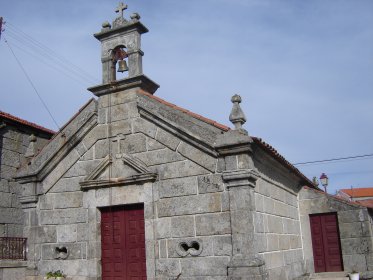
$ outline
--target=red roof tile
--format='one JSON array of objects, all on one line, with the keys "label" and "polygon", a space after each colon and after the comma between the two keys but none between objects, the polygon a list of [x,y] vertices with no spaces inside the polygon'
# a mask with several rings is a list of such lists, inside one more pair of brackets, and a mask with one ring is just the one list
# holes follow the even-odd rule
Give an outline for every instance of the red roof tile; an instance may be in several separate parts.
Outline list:
[{"label": "red roof tile", "polygon": [[353,188],[351,189],[342,189],[339,191],[346,193],[348,196],[356,198],[359,197],[373,197],[373,188]]},{"label": "red roof tile", "polygon": [[364,199],[366,200],[362,200],[354,201],[357,203],[369,208],[373,208],[373,199]]},{"label": "red roof tile", "polygon": [[12,115],[11,114],[0,111],[0,118],[3,118],[8,120],[13,121],[26,126],[39,130],[52,135],[55,134],[55,131],[49,129],[28,121],[22,119]]}]

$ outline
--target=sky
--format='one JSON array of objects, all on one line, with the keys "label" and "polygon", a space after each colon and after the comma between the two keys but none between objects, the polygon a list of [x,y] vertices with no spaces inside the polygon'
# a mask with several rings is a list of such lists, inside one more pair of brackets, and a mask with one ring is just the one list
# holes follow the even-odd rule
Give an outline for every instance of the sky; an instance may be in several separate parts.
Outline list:
[{"label": "sky", "polygon": [[[373,0],[308,0],[190,0],[186,1],[166,0],[128,0],[125,18],[138,11],[142,22],[151,32],[142,35],[144,74],[161,85],[155,95],[172,103],[231,127],[228,117],[232,106],[229,98],[238,93],[242,98],[241,106],[247,117],[245,127],[251,135],[259,137],[274,147],[291,163],[296,163],[360,155],[373,154]],[[58,131],[58,129],[22,71],[11,51],[13,51],[60,128],[94,95],[85,89],[101,83],[100,43],[91,35],[100,31],[102,22],[114,20],[118,1],[110,0],[0,0],[0,14],[6,22],[0,43],[0,110]],[[334,194],[337,189],[355,187],[373,187],[373,156],[364,158],[296,166],[309,178],[326,173],[329,178],[328,192]]]}]

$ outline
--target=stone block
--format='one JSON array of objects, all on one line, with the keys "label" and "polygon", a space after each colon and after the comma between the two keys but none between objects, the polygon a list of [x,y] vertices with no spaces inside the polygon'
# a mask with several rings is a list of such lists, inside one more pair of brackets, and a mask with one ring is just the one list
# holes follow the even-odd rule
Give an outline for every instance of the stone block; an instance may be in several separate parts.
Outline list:
[{"label": "stone block", "polygon": [[57,182],[52,188],[50,191],[50,193],[73,192],[78,191],[80,191],[80,187],[79,182],[80,182],[84,180],[84,176],[79,176],[81,177],[62,178],[59,180]]},{"label": "stone block", "polygon": [[9,185],[8,180],[2,179],[0,179],[0,192],[9,192]]},{"label": "stone block", "polygon": [[372,245],[371,238],[363,237],[365,238],[357,238],[341,239],[341,245],[343,254],[349,255],[356,254],[364,254],[371,253],[372,249]]},{"label": "stone block", "polygon": [[204,258],[186,258],[180,260],[181,266],[181,272],[183,276],[211,276],[209,277],[216,276],[227,276],[227,268],[229,261],[229,257],[206,257]]},{"label": "stone block", "polygon": [[287,250],[291,248],[290,243],[290,236],[288,235],[279,235],[279,249],[282,250]]},{"label": "stone block", "polygon": [[225,162],[225,166],[226,170],[236,170],[238,169],[237,156],[235,155],[233,156],[227,156],[224,158]]},{"label": "stone block", "polygon": [[128,119],[128,111],[127,104],[120,104],[118,105],[112,105],[108,110],[110,114],[110,121],[113,122]]},{"label": "stone block", "polygon": [[354,222],[352,223],[339,223],[339,226],[340,236],[342,239],[347,238],[362,237],[362,223],[360,222]]},{"label": "stone block", "polygon": [[184,160],[186,161],[181,161],[154,166],[155,172],[159,174],[159,178],[162,180],[175,178],[186,177],[187,177],[204,174],[208,173],[208,171],[195,163],[188,160]]},{"label": "stone block", "polygon": [[198,191],[201,195],[203,193],[220,192],[224,190],[223,180],[221,175],[204,175],[202,176],[198,176]]},{"label": "stone block", "polygon": [[263,200],[263,210],[265,213],[272,214],[274,213],[274,200],[268,197],[265,197],[264,195]]},{"label": "stone block", "polygon": [[264,199],[262,195],[258,193],[255,193],[255,201],[256,211],[260,212],[264,212],[264,207],[263,203]]},{"label": "stone block", "polygon": [[265,215],[257,212],[254,214],[255,228],[255,232],[259,233],[263,233],[266,232],[265,229],[264,219]]},{"label": "stone block", "polygon": [[[113,205],[129,204],[136,203],[141,203],[148,200],[146,200],[148,194],[145,190],[144,186],[130,185],[129,186],[123,187],[116,187],[112,188],[111,199],[112,206]],[[109,198],[109,195],[101,196],[103,195],[100,196],[104,198]],[[96,199],[98,199],[99,195],[97,190],[96,195]],[[105,206],[109,205],[107,201]]]},{"label": "stone block", "polygon": [[268,251],[275,251],[279,250],[279,236],[281,235],[275,234],[267,234],[267,247]]},{"label": "stone block", "polygon": [[180,261],[176,259],[159,259],[157,260],[156,261],[156,273],[157,277],[176,277],[181,274]]},{"label": "stone block", "polygon": [[274,201],[274,212],[279,216],[286,217],[288,216],[288,212],[287,205],[283,203],[278,201]]},{"label": "stone block", "polygon": [[255,234],[255,239],[253,246],[255,248],[255,252],[261,253],[262,252],[266,252],[268,249],[267,242],[267,238],[266,234]]},{"label": "stone block", "polygon": [[76,225],[76,233],[77,231],[76,241],[80,242],[81,241],[87,241],[89,238],[89,224],[85,223],[81,223]]},{"label": "stone block", "polygon": [[108,109],[106,108],[99,108],[98,111],[98,124],[107,124],[108,118]]},{"label": "stone block", "polygon": [[101,160],[92,160],[88,161],[79,161],[76,163],[65,173],[64,178],[76,177],[85,176],[89,175],[101,162]]},{"label": "stone block", "polygon": [[268,220],[268,228],[269,232],[274,233],[283,233],[283,229],[282,218],[277,216],[269,215],[267,216]]},{"label": "stone block", "polygon": [[284,264],[283,257],[283,253],[282,251],[278,251],[276,252],[272,252],[263,254],[263,255],[266,265],[267,268],[270,269],[278,267],[282,267]]},{"label": "stone block", "polygon": [[165,218],[160,218],[155,221],[155,228],[156,238],[159,239],[163,238],[167,238],[171,237],[171,218],[167,218],[169,217]]},{"label": "stone block", "polygon": [[11,193],[1,192],[0,193],[0,207],[11,207],[12,205],[12,195]]},{"label": "stone block", "polygon": [[343,260],[344,270],[347,271],[353,271],[353,270],[361,272],[367,270],[367,265],[366,258],[364,254],[353,254],[349,255],[343,254]]},{"label": "stone block", "polygon": [[130,121],[120,121],[118,122],[114,122],[110,124],[111,134],[113,136],[120,134],[126,135],[131,134],[132,130],[131,123]]},{"label": "stone block", "polygon": [[217,159],[207,154],[201,150],[195,147],[184,142],[181,142],[178,147],[177,150],[179,153],[195,162],[205,168],[213,172],[216,170]]},{"label": "stone block", "polygon": [[158,189],[159,197],[162,198],[172,197],[179,196],[183,196],[197,194],[197,181],[196,177],[184,177],[186,178],[181,178],[166,180],[158,181],[154,183],[154,187]]},{"label": "stone block", "polygon": [[196,232],[197,236],[214,235],[218,235],[227,234],[231,233],[230,219],[230,215],[227,211],[222,213],[207,214],[201,215],[197,215],[195,218],[196,228]]},{"label": "stone block", "polygon": [[180,139],[179,139],[175,136],[169,133],[162,129],[158,128],[156,136],[156,140],[173,150],[176,150],[180,142]]},{"label": "stone block", "polygon": [[303,247],[302,246],[301,241],[301,237],[298,235],[290,235],[290,245],[291,249],[295,249]]},{"label": "stone block", "polygon": [[75,209],[66,209],[50,210],[46,210],[40,211],[40,221],[41,225],[58,225],[78,223],[83,223],[87,222],[88,214],[88,210],[86,209],[79,208]]},{"label": "stone block", "polygon": [[102,139],[104,140],[99,140],[95,143],[94,148],[95,154],[94,152],[95,158],[96,159],[101,159],[106,157],[109,153],[109,141],[106,139]]},{"label": "stone block", "polygon": [[165,148],[165,146],[156,140],[155,140],[151,138],[147,138],[147,150],[150,151],[157,150]]},{"label": "stone block", "polygon": [[212,237],[213,243],[213,254],[216,256],[231,256],[232,254],[232,239],[230,235],[226,235],[228,236],[216,236]]},{"label": "stone block", "polygon": [[157,204],[158,216],[161,217],[180,215],[184,215],[193,214],[215,212],[220,212],[221,208],[221,196],[218,192],[213,194],[207,194],[188,196],[161,199]]},{"label": "stone block", "polygon": [[53,205],[54,209],[58,209],[75,208],[81,207],[83,204],[83,192],[79,191],[80,192],[70,192],[54,194],[53,203]]},{"label": "stone block", "polygon": [[148,166],[150,166],[168,163],[185,160],[185,158],[176,152],[173,151],[167,148],[163,149],[145,152],[146,153],[137,154],[136,157],[140,159],[142,161]]},{"label": "stone block", "polygon": [[162,258],[167,258],[168,256],[168,249],[167,242],[168,244],[167,240],[159,240],[158,244],[159,248],[158,253],[159,251],[159,255],[158,257],[156,256],[157,259]]},{"label": "stone block", "polygon": [[86,258],[86,243],[58,243],[54,244],[43,244],[42,247],[42,259],[45,260],[55,260],[57,259],[59,255],[56,251],[56,248],[62,248],[62,247],[66,248],[67,252],[67,260],[70,260]]},{"label": "stone block", "polygon": [[179,246],[183,243],[191,244],[193,241],[198,242],[199,245],[201,249],[200,255],[199,253],[198,257],[214,256],[213,255],[213,241],[212,237],[183,237],[185,238],[181,238],[171,239],[167,240],[167,247],[168,251],[167,254],[169,258],[179,258],[183,257],[188,258],[194,258],[198,256],[193,256],[190,254],[182,255],[184,256],[179,255],[178,251],[180,251]]},{"label": "stone block", "polygon": [[152,138],[155,138],[155,135],[157,131],[157,127],[155,125],[144,119],[138,118],[134,119],[132,124],[133,128],[133,133],[139,133],[139,132],[143,133],[148,136]]},{"label": "stone block", "polygon": [[0,159],[1,164],[17,168],[20,164],[20,154],[17,152],[11,151],[3,148],[2,151]]},{"label": "stone block", "polygon": [[37,226],[35,227],[31,227],[30,230],[30,239],[35,241],[37,243],[53,243],[57,242],[57,234],[56,227],[54,226]]},{"label": "stone block", "polygon": [[129,135],[125,137],[125,139],[121,141],[120,146],[120,153],[130,154],[143,152],[146,151],[146,137],[142,134],[132,134],[134,135]]},{"label": "stone block", "polygon": [[15,268],[8,268],[0,270],[0,279],[3,280],[24,280],[26,271],[24,270],[27,268],[23,267],[19,267]]},{"label": "stone block", "polygon": [[177,216],[179,217],[175,217],[171,218],[171,237],[175,238],[176,237],[187,237],[194,236],[195,234],[195,230],[194,217],[192,216]]},{"label": "stone block", "polygon": [[73,224],[69,225],[59,225],[56,230],[57,232],[57,242],[59,243],[76,242],[77,240],[77,226],[76,224]]},{"label": "stone block", "polygon": [[355,209],[357,210],[342,211],[338,213],[338,219],[339,223],[346,223],[361,222],[367,220],[367,215],[363,212],[366,212],[366,209],[362,210],[363,209]]}]

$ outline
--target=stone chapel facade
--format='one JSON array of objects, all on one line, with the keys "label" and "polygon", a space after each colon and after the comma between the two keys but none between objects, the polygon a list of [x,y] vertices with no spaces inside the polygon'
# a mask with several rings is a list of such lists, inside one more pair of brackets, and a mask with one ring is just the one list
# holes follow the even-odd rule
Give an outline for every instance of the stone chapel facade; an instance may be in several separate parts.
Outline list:
[{"label": "stone chapel facade", "polygon": [[[232,129],[153,96],[159,86],[143,74],[142,65],[141,35],[148,31],[135,12],[128,21],[123,16],[124,5],[119,5],[120,15],[111,24],[105,22],[100,32],[94,35],[101,42],[102,84],[88,89],[99,99],[92,99],[78,112],[30,162],[18,171],[16,180],[22,187],[20,198],[25,217],[23,235],[28,238],[28,253],[25,277],[29,280],[41,279],[49,271],[62,270],[69,279],[83,280],[130,279],[208,279],[212,280],[243,279],[294,279],[319,270],[351,270],[355,268],[366,272],[372,270],[372,218],[367,208],[338,200],[319,191],[307,178],[260,138],[252,137],[242,127],[246,119],[240,107],[241,98],[237,95],[232,97],[233,108],[229,118],[234,125]],[[331,227],[334,247],[333,263],[315,257],[321,245],[316,230]],[[116,65],[129,72],[123,80],[116,77]]]}]

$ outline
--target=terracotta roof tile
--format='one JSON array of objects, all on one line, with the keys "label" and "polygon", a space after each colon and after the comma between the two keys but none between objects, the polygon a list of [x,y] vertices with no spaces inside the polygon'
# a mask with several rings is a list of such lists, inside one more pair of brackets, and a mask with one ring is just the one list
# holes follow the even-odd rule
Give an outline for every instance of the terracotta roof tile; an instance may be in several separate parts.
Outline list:
[{"label": "terracotta roof tile", "polygon": [[339,191],[346,193],[348,196],[356,198],[357,197],[373,197],[373,187],[369,188],[360,188],[346,189],[342,189]]},{"label": "terracotta roof tile", "polygon": [[373,208],[373,199],[364,199],[366,200],[362,200],[354,201],[357,203],[364,206],[369,208]]},{"label": "terracotta roof tile", "polygon": [[36,124],[25,120],[7,113],[0,111],[0,118],[3,118],[8,120],[13,121],[26,126],[39,130],[52,135],[55,134],[55,131],[49,129]]}]

